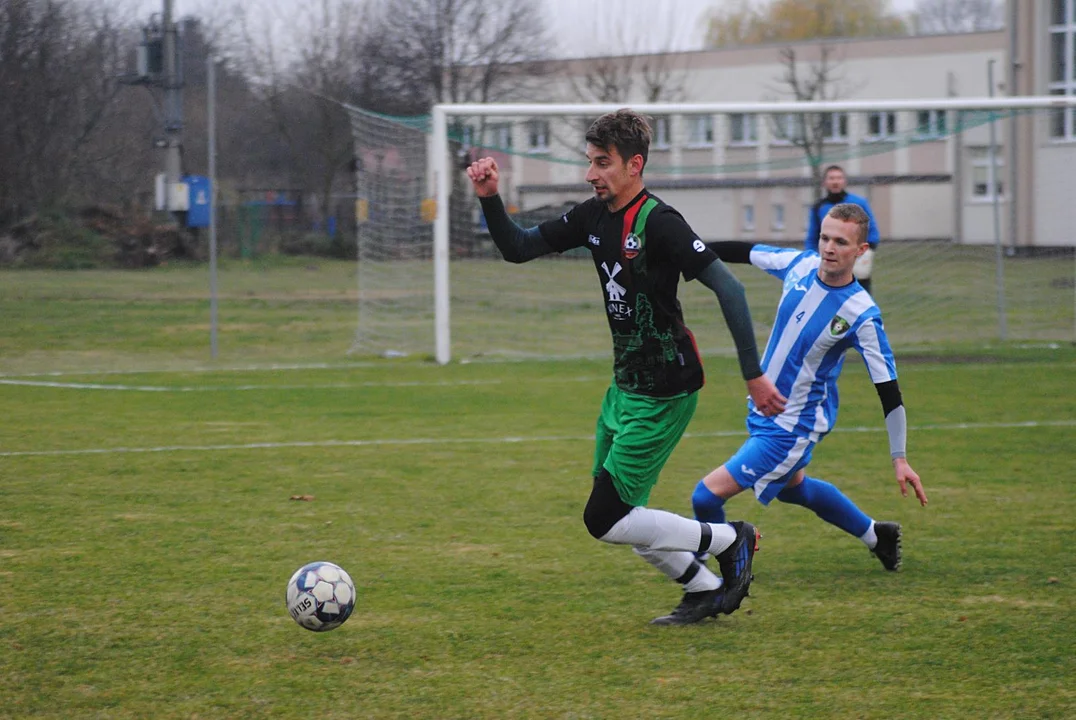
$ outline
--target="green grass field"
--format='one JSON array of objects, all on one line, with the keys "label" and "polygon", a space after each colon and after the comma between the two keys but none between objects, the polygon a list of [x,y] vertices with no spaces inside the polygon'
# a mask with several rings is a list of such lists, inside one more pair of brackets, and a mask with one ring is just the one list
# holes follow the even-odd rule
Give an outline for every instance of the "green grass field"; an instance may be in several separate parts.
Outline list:
[{"label": "green grass field", "polygon": [[[901,521],[905,529],[904,571],[887,574],[860,544],[796,506],[761,507],[746,495],[729,502],[730,516],[756,522],[764,533],[751,598],[732,616],[689,628],[653,628],[646,623],[678,602],[680,591],[627,549],[596,543],[582,527],[595,416],[610,373],[607,360],[434,365],[418,359],[353,361],[344,355],[355,328],[346,265],[225,268],[228,310],[222,313],[222,359],[208,362],[204,269],[170,268],[141,273],[0,273],[0,581],[0,718],[695,718],[699,717],[1064,718],[1076,716],[1073,542],[1076,538],[1076,350],[1070,345],[996,347],[897,358],[910,423],[909,456],[931,495],[927,509],[900,495],[891,474],[879,404],[861,363],[850,357],[843,381],[839,428],[816,450],[812,474],[835,482],[876,518]],[[693,425],[666,467],[652,504],[686,514],[696,479],[739,447],[743,436],[744,391],[732,359],[714,356]],[[284,585],[296,567],[318,558],[338,562],[356,579],[359,600],[352,618],[337,631],[317,635],[297,627],[284,610]],[[273,370],[244,367],[269,361],[327,365]]]}]

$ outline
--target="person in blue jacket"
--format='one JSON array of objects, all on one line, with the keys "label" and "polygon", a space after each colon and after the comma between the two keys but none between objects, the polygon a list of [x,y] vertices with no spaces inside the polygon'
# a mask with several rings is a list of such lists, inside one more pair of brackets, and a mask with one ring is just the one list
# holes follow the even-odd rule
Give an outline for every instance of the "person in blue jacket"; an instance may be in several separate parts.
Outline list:
[{"label": "person in blue jacket", "polygon": [[862,207],[867,213],[870,223],[867,241],[869,247],[865,253],[857,259],[853,271],[854,276],[868,293],[871,293],[871,280],[874,256],[880,239],[877,224],[867,198],[846,192],[847,179],[843,168],[837,165],[830,165],[825,170],[823,177],[823,186],[827,194],[816,202],[811,209],[804,249],[819,252],[819,237],[822,221],[833,206],[843,203],[851,203]]}]

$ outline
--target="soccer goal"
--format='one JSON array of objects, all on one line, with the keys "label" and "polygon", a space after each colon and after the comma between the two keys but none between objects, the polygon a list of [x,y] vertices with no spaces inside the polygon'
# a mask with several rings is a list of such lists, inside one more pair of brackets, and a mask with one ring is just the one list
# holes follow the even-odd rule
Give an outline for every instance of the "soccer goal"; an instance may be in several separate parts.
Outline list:
[{"label": "soccer goal", "polygon": [[[1076,341],[1076,204],[1069,199],[1071,168],[1076,160],[1076,96],[1043,97],[631,105],[650,118],[654,133],[645,174],[648,189],[681,211],[704,240],[742,240],[802,248],[809,208],[823,193],[818,179],[829,164],[843,167],[849,191],[869,199],[881,235],[871,288],[885,315],[890,338],[902,347],[976,346],[1004,340]],[[454,359],[601,356],[610,353],[601,292],[588,253],[583,249],[517,266],[504,263],[493,246],[463,168],[474,156],[493,155],[501,168],[501,194],[512,215],[525,227],[556,217],[591,194],[585,182],[584,131],[593,119],[619,105],[437,105],[429,118],[392,118],[350,109],[357,157],[358,279],[359,306],[355,353],[429,355],[442,364]],[[711,292],[688,282],[681,293],[686,318],[705,353],[733,353],[733,345]],[[756,270],[733,266],[746,287],[760,341],[765,342],[779,286]]]}]

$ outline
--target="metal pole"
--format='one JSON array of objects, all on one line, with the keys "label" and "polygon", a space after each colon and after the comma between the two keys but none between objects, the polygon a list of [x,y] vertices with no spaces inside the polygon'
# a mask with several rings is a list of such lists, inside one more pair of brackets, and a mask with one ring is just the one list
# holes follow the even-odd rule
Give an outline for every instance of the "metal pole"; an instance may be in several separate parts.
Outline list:
[{"label": "metal pole", "polygon": [[[996,284],[999,325],[999,339],[1005,341],[1007,337],[1003,263],[1004,257],[1001,240],[999,194],[997,190],[996,154],[996,117],[993,111],[990,112],[989,135],[988,186],[992,195],[992,207],[994,236],[996,253]],[[989,59],[988,64],[988,76],[989,96],[994,97],[994,59]],[[1009,187],[1009,195],[1013,193],[1013,188]]]},{"label": "metal pole", "polygon": [[164,0],[163,9],[163,45],[162,43],[165,100],[165,135],[166,139],[165,160],[166,208],[170,211],[175,211],[172,201],[172,187],[181,180],[181,158],[180,154],[182,122],[181,100],[177,58],[177,31],[173,18],[173,10],[174,0]]},{"label": "metal pole", "polygon": [[218,314],[217,271],[216,168],[216,84],[215,59],[211,53],[207,59],[207,124],[208,146],[209,202],[209,262],[210,284],[210,338],[211,358],[216,359],[218,355]]},{"label": "metal pole", "polygon": [[[1018,146],[1018,138],[1019,132],[1017,115],[1011,110],[1008,122],[1008,163],[1009,211],[1009,224],[1008,253],[1013,256],[1017,245],[1018,229],[1018,211],[1020,206],[1017,191],[1017,165],[1019,157]],[[1020,89],[1019,77],[1022,64],[1018,44],[1018,9],[1016,0],[1012,0],[1008,25],[1009,39],[1010,78],[1006,85],[1009,96],[1017,96]]]},{"label": "metal pole", "polygon": [[956,129],[953,135],[953,186],[954,190],[952,199],[953,219],[953,235],[955,244],[964,244],[964,194],[965,190],[964,169],[964,135],[963,128],[966,116],[964,110],[956,110],[955,114],[956,120]]},{"label": "metal pole", "polygon": [[449,268],[449,203],[451,182],[448,155],[447,130],[447,117],[442,106],[433,107],[432,118],[433,132],[431,165],[435,188],[436,212],[433,249],[435,311],[435,356],[438,363],[443,365],[451,360]]}]

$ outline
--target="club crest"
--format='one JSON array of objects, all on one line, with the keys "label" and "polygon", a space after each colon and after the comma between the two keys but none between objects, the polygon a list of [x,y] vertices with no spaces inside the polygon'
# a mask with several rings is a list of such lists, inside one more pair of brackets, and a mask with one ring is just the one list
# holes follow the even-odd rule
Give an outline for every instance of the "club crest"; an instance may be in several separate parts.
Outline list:
[{"label": "club crest", "polygon": [[830,321],[829,330],[832,336],[838,336],[843,334],[850,329],[850,325],[847,320],[840,316],[836,316]]},{"label": "club crest", "polygon": [[639,237],[633,233],[629,233],[625,238],[623,242],[623,256],[628,259],[633,259],[638,256],[641,249],[641,242]]}]

